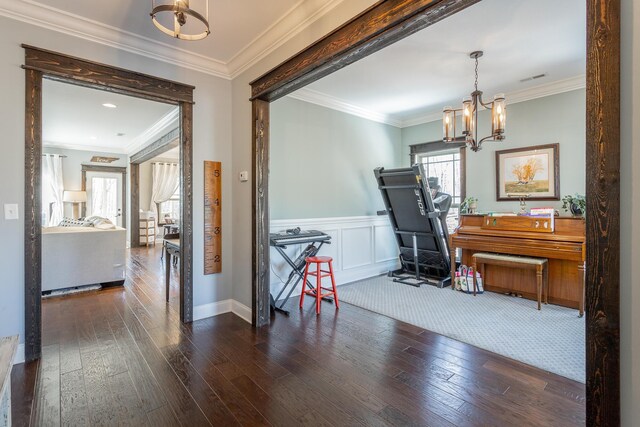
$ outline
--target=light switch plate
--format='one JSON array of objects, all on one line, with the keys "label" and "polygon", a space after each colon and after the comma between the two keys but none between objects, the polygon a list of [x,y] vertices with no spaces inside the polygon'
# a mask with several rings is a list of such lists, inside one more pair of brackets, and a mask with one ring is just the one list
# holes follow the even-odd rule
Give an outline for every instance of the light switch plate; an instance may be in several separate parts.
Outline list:
[{"label": "light switch plate", "polygon": [[245,182],[248,181],[248,172],[246,171],[241,171],[239,175],[239,178],[241,182]]},{"label": "light switch plate", "polygon": [[4,208],[5,220],[15,220],[19,219],[18,212],[18,204],[4,204]]}]

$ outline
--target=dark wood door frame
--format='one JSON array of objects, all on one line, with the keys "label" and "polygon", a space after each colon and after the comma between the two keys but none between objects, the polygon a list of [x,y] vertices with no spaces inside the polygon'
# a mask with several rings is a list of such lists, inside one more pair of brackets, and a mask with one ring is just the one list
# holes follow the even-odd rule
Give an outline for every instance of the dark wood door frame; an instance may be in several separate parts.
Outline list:
[{"label": "dark wood door frame", "polygon": [[[86,176],[87,172],[95,172],[118,173],[122,175],[122,208],[121,215],[123,219],[123,226],[126,226],[127,212],[127,168],[125,167],[108,166],[100,165],[83,165],[81,167],[81,172],[82,176],[81,181],[81,187],[82,191],[86,191]],[[86,216],[86,203],[83,207],[81,216]]]},{"label": "dark wood door frame", "polygon": [[[140,187],[140,176],[139,165],[159,155],[172,148],[180,146],[180,127],[172,130],[147,146],[130,156],[130,172],[131,192],[130,196],[132,213],[131,224],[139,224],[140,200],[139,185]],[[140,228],[132,226],[130,234],[131,238],[131,247],[140,247]]]},{"label": "dark wood door frame", "polygon": [[[616,426],[620,424],[620,350],[619,291],[620,241],[619,237],[620,153],[620,0],[585,0],[587,12],[586,127],[587,264],[586,281],[586,350],[587,426]],[[377,3],[329,34],[251,83],[253,108],[252,119],[253,188],[252,247],[253,273],[253,324],[258,327],[269,323],[269,244],[268,240],[269,218],[268,192],[269,138],[269,103],[420,30],[481,0],[386,0]]]},{"label": "dark wood door frame", "polygon": [[181,259],[180,266],[180,318],[182,322],[191,322],[193,318],[192,259],[193,248],[192,205],[192,180],[193,86],[167,80],[26,45],[21,45],[25,50],[25,76],[25,234],[24,238],[25,300],[25,360],[31,361],[41,357],[41,249],[41,196],[42,108],[42,80],[46,78],[73,84],[176,105],[180,106],[180,155],[181,177],[180,181],[182,218],[180,226]]}]

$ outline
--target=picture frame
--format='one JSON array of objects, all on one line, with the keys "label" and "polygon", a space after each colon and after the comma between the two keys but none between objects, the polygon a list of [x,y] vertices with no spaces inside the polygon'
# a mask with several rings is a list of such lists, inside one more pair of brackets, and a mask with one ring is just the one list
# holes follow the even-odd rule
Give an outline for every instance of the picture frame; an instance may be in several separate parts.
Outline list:
[{"label": "picture frame", "polygon": [[559,143],[525,147],[496,151],[496,201],[511,201],[520,199],[531,200],[560,200],[559,148]]}]

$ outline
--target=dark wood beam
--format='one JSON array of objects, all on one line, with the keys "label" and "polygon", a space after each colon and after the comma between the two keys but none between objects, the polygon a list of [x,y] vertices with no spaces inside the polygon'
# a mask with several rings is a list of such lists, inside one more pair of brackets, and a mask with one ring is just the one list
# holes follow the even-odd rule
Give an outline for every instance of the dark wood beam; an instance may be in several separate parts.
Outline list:
[{"label": "dark wood beam", "polygon": [[75,82],[75,84],[163,102],[175,103],[180,102],[193,102],[193,86],[151,76],[144,74],[83,59],[23,44],[22,46],[25,50],[25,61],[24,68],[40,71],[45,74],[47,78]]},{"label": "dark wood beam", "polygon": [[251,83],[252,89],[252,98],[273,101],[306,85],[315,81],[435,23],[481,0],[389,0],[379,2],[313,44],[304,50]]},{"label": "dark wood beam", "polygon": [[181,247],[180,260],[180,318],[182,322],[189,323],[193,321],[193,214],[192,210],[193,200],[193,181],[192,177],[193,161],[193,104],[183,101],[180,105],[180,127],[181,133],[180,166],[181,172],[180,177],[180,199],[181,207],[180,230],[180,243]]},{"label": "dark wood beam", "polygon": [[24,259],[25,285],[25,358],[26,362],[39,359],[41,355],[41,224],[41,202],[42,106],[42,73],[35,70],[26,70],[25,113],[25,229],[24,237],[25,253]]},{"label": "dark wood beam", "polygon": [[587,0],[586,149],[587,174],[586,193],[587,254],[586,259],[586,308],[587,426],[620,426],[620,224],[620,0]]},{"label": "dark wood beam", "polygon": [[140,179],[139,164],[131,163],[130,166],[130,189],[131,207],[130,230],[130,243],[131,247],[140,247],[140,233],[139,229],[140,217]]},{"label": "dark wood beam", "polygon": [[130,156],[130,163],[142,163],[158,156],[168,150],[180,146],[180,128],[178,127],[173,129],[158,139],[137,152]]},{"label": "dark wood beam", "polygon": [[268,196],[269,182],[269,103],[261,100],[254,100],[252,108],[252,119],[253,123],[252,134],[252,150],[253,154],[252,171],[253,216],[252,229],[253,238],[252,257],[252,274],[253,278],[252,295],[253,302],[252,319],[253,326],[260,327],[269,323],[270,315],[270,295],[269,220]]}]

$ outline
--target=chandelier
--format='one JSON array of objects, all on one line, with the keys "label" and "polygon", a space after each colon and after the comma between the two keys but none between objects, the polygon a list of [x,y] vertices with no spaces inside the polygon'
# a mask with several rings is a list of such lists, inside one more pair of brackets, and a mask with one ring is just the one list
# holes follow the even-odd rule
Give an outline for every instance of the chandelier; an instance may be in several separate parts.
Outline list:
[{"label": "chandelier", "polygon": [[[208,36],[210,32],[208,20],[209,18],[209,9],[208,0],[205,0],[206,9],[205,16],[189,8],[189,0],[175,0],[171,3],[161,4],[156,5],[155,0],[152,0],[152,10],[150,15],[155,26],[161,31],[169,36],[184,40],[198,40],[203,39]],[[182,33],[182,27],[186,24],[188,15],[194,18],[204,25],[204,31],[196,34]],[[173,14],[173,29],[162,24],[158,19],[159,15],[165,16],[169,14]]]},{"label": "chandelier", "polygon": [[[472,151],[476,152],[481,149],[481,144],[486,141],[501,141],[505,139],[504,135],[506,119],[506,102],[505,97],[502,93],[495,95],[492,102],[484,103],[482,99],[483,92],[478,89],[478,59],[483,56],[483,51],[475,51],[470,54],[470,58],[475,60],[475,89],[470,96],[463,99],[463,106],[459,109],[454,109],[449,106],[443,107],[443,142],[459,142],[462,138],[456,138],[456,113],[461,112],[463,129],[462,134],[463,139],[470,147]],[[477,130],[478,124],[478,113],[480,106],[491,110],[491,116],[492,128],[491,135],[479,139]]]}]

